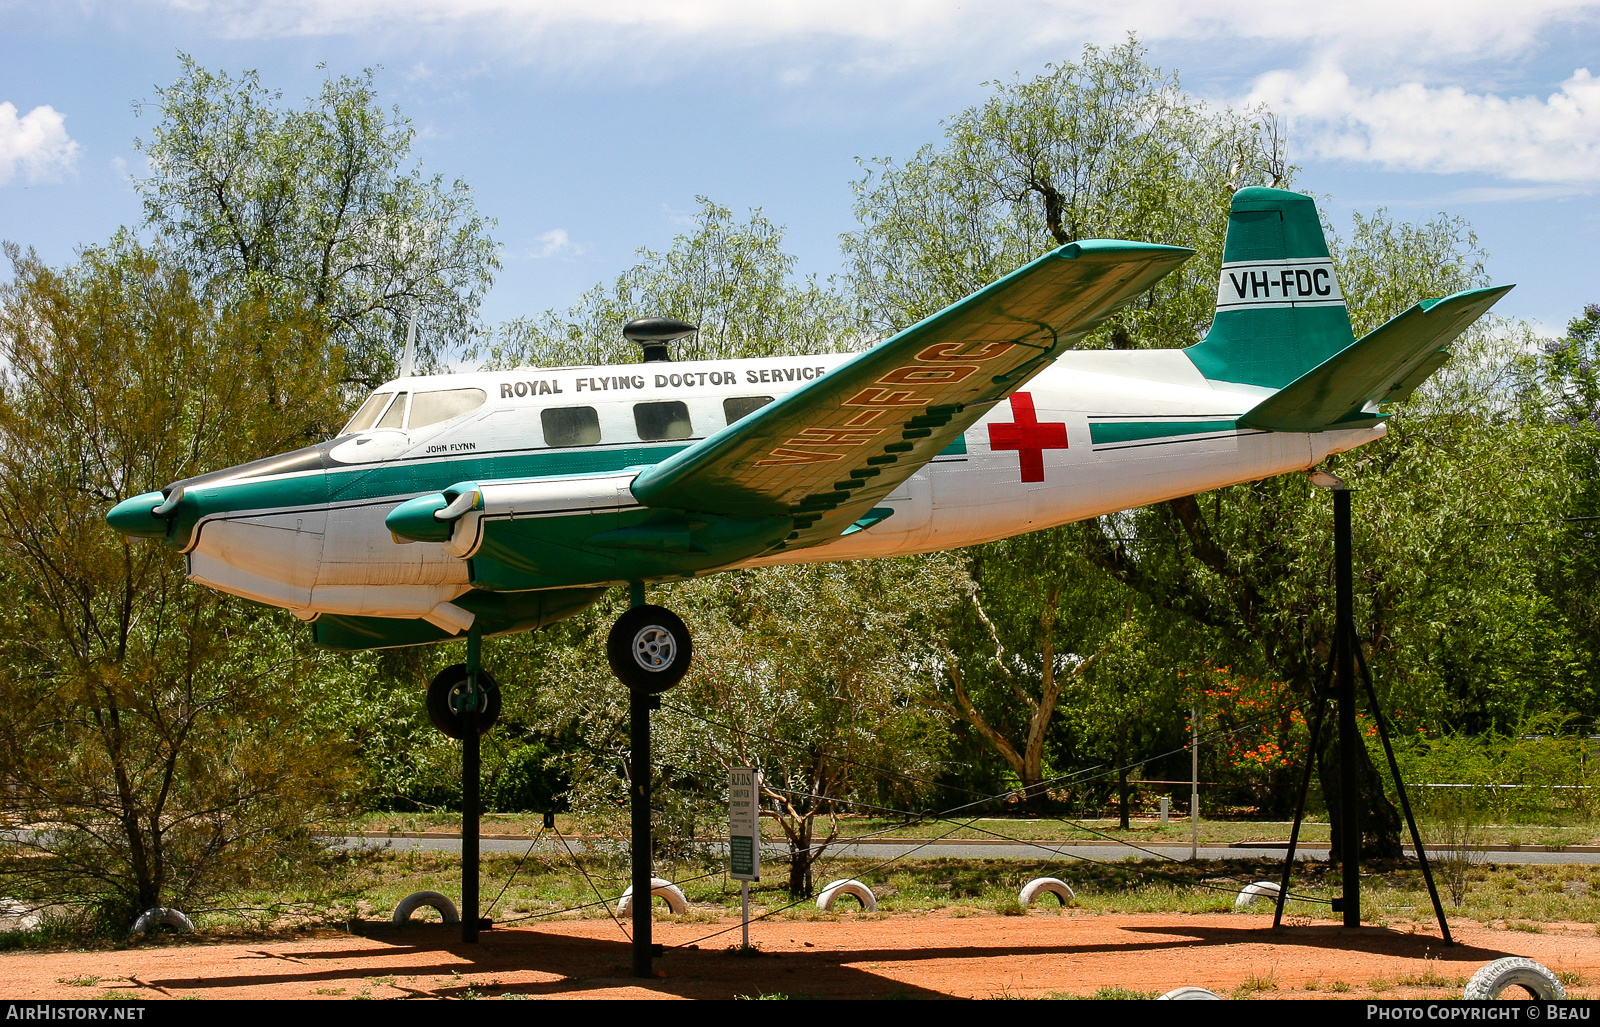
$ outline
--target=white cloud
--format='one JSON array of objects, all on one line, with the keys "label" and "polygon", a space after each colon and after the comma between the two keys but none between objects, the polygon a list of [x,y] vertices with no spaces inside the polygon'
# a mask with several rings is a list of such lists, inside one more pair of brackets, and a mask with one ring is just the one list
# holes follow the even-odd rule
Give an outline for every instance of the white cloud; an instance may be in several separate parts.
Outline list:
[{"label": "white cloud", "polygon": [[573,257],[583,255],[585,248],[571,241],[568,231],[563,228],[555,228],[544,233],[537,237],[534,248],[528,255],[530,259],[545,259],[555,257]]},{"label": "white cloud", "polygon": [[1509,180],[1534,183],[1600,185],[1600,79],[1579,68],[1551,95],[1506,97],[1451,86],[1430,87],[1416,81],[1380,88],[1357,86],[1341,68],[1326,66],[1313,72],[1274,71],[1259,78],[1248,100],[1266,103],[1289,119],[1291,143],[1297,151],[1320,157],[1374,163],[1389,169],[1441,173],[1484,173]]},{"label": "white cloud", "polygon": [[648,79],[691,72],[696,61],[746,59],[785,86],[802,87],[846,75],[935,74],[946,80],[977,67],[1036,67],[1042,58],[1070,59],[1084,42],[1116,44],[1131,30],[1160,50],[1212,53],[1231,81],[1278,67],[1256,79],[1250,102],[1265,101],[1290,119],[1292,155],[1340,158],[1413,171],[1482,173],[1540,187],[1600,184],[1600,82],[1581,70],[1546,97],[1500,95],[1499,76],[1524,75],[1551,45],[1593,37],[1600,24],[1600,0],[1344,0],[1314,4],[1229,0],[870,0],[186,0],[146,0],[184,8],[221,34],[242,37],[360,35],[428,39],[438,45],[486,52],[489,65],[536,63],[543,69]]},{"label": "white cloud", "polygon": [[66,132],[62,115],[49,106],[39,106],[19,118],[16,106],[9,102],[0,102],[0,185],[9,184],[19,173],[29,182],[52,181],[71,170],[75,162],[79,146]]},{"label": "white cloud", "polygon": [[[1550,23],[1593,20],[1600,12],[1594,0],[1373,0],[1285,4],[1246,0],[1132,0],[1114,5],[1092,0],[684,0],[260,0],[166,0],[170,4],[207,17],[229,36],[262,37],[424,30],[470,32],[519,46],[530,39],[570,30],[662,40],[688,50],[822,42],[832,46],[844,42],[899,56],[890,63],[935,61],[986,46],[1045,48],[1087,40],[1116,41],[1132,28],[1149,40],[1226,38],[1291,43],[1354,54],[1510,54],[1528,49]],[[613,64],[619,54],[595,47]]]}]

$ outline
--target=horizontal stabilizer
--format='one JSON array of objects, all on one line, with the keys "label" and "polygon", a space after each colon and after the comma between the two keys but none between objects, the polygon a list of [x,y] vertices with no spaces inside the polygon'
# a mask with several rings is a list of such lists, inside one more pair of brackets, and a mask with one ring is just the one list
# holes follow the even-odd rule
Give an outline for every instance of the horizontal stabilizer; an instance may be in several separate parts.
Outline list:
[{"label": "horizontal stabilizer", "polygon": [[1464,291],[1442,299],[1421,301],[1279,390],[1240,419],[1240,427],[1292,432],[1317,432],[1333,428],[1364,427],[1377,421],[1377,403],[1405,397],[1449,358],[1443,350],[1513,287],[1505,286]]}]

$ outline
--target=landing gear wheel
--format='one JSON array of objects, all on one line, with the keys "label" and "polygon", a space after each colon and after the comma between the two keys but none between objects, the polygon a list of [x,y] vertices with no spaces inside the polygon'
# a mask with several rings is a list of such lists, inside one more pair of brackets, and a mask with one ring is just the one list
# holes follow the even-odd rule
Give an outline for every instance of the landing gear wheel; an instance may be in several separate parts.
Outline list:
[{"label": "landing gear wheel", "polygon": [[[465,663],[446,667],[430,683],[427,694],[426,705],[430,719],[436,728],[450,738],[461,740],[466,738],[466,713],[462,703],[467,697],[468,672]],[[486,734],[497,721],[501,707],[501,697],[498,685],[486,671],[478,672],[478,687],[484,703],[478,712],[479,735]]]},{"label": "landing gear wheel", "polygon": [[629,609],[614,624],[607,641],[607,656],[613,672],[631,691],[652,694],[664,692],[682,679],[692,659],[692,646],[689,631],[680,618],[667,609],[651,605],[641,605]]}]

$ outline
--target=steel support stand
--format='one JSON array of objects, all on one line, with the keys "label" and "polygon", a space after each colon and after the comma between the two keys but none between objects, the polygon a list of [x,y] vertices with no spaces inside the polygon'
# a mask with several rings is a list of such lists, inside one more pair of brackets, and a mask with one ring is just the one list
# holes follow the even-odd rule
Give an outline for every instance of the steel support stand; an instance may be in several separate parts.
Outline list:
[{"label": "steel support stand", "polygon": [[481,766],[479,720],[483,704],[483,693],[479,686],[481,651],[481,629],[474,623],[467,634],[467,660],[468,684],[464,715],[462,782],[462,937],[463,943],[475,943],[479,941],[480,869]]},{"label": "steel support stand", "polygon": [[[651,812],[650,711],[660,708],[660,696],[630,689],[630,735],[631,749],[630,776],[632,923],[633,977],[654,977],[652,962],[655,950],[652,939],[652,871]],[[641,581],[630,584],[630,599],[633,606],[643,605],[646,601],[645,588]]]},{"label": "steel support stand", "polygon": [[1435,913],[1446,945],[1454,945],[1423,842],[1421,838],[1392,746],[1387,724],[1378,702],[1371,675],[1352,627],[1352,637],[1359,662],[1371,713],[1376,723],[1397,792]]},{"label": "steel support stand", "polygon": [[631,816],[632,924],[633,977],[653,978],[652,909],[652,892],[650,782],[650,711],[660,707],[659,697],[636,691],[630,693],[631,744],[630,791]]},{"label": "steel support stand", "polygon": [[[1334,909],[1343,913],[1345,927],[1360,926],[1360,892],[1359,863],[1361,834],[1359,792],[1356,770],[1357,743],[1355,673],[1358,665],[1370,711],[1374,719],[1445,944],[1454,945],[1425,850],[1393,749],[1387,722],[1381,709],[1354,620],[1350,493],[1341,485],[1334,489],[1336,621],[1329,673],[1333,680],[1339,725],[1342,844],[1342,895]],[[1317,707],[1312,726],[1307,758],[1297,798],[1293,828],[1281,878],[1273,927],[1280,927],[1314,762],[1319,751],[1328,679],[1316,696]]]},{"label": "steel support stand", "polygon": [[1320,696],[1316,699],[1317,707],[1311,727],[1307,756],[1298,793],[1292,830],[1281,876],[1275,911],[1273,928],[1280,927],[1288,895],[1289,885],[1312,772],[1321,737],[1324,709],[1323,701]]},{"label": "steel support stand", "polygon": [[1356,755],[1359,736],[1356,716],[1355,661],[1351,639],[1354,620],[1350,493],[1344,487],[1333,491],[1335,540],[1336,616],[1334,660],[1340,755],[1339,779],[1340,783],[1342,900],[1343,924],[1348,928],[1360,926],[1360,880],[1359,873],[1362,830]]}]

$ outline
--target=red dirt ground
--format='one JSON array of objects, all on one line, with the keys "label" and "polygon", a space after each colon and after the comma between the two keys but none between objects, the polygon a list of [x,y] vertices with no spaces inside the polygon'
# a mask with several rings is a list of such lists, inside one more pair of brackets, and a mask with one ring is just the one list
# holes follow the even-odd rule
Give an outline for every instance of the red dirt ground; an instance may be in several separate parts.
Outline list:
[{"label": "red dirt ground", "polygon": [[[326,930],[297,939],[146,944],[125,950],[0,955],[0,996],[8,999],[421,997],[510,996],[533,998],[723,998],[769,994],[825,998],[1089,995],[1106,986],[1156,993],[1194,984],[1226,994],[1253,982],[1262,998],[1460,997],[1460,986],[1439,981],[1469,976],[1482,964],[1505,955],[1523,955],[1583,980],[1567,989],[1573,997],[1600,997],[1600,939],[1593,924],[1551,924],[1541,934],[1454,925],[1457,947],[1445,948],[1430,924],[1347,929],[1329,925],[1295,926],[1273,933],[1268,915],[1101,915],[1039,911],[1012,917],[956,909],[933,915],[842,915],[833,920],[757,922],[750,932],[762,955],[744,959],[725,952],[738,929],[656,960],[657,980],[633,980],[629,946],[615,922],[569,921],[488,930],[476,947],[461,944],[458,927],[364,925],[360,935]],[[656,922],[655,941],[682,946],[730,924]]]}]

